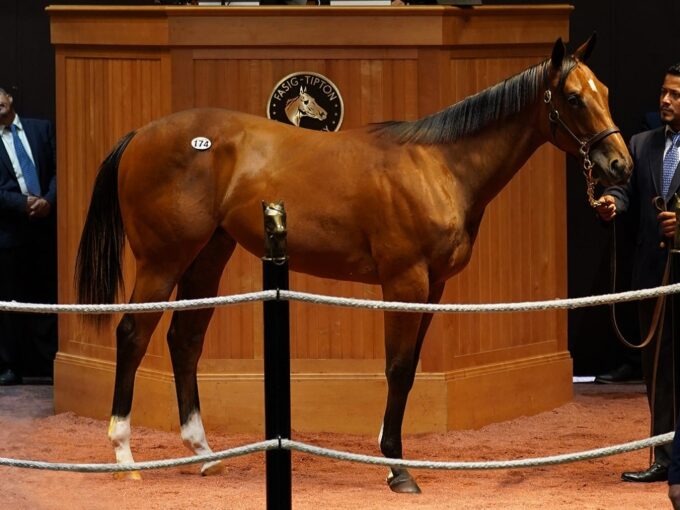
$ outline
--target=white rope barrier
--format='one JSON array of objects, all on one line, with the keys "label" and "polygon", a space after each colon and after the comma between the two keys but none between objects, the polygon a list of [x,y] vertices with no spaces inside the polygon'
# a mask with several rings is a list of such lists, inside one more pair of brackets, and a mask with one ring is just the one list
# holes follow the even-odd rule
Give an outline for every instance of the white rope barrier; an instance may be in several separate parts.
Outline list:
[{"label": "white rope barrier", "polygon": [[337,460],[374,465],[436,470],[484,470],[522,468],[561,464],[604,457],[668,443],[673,440],[674,431],[657,436],[613,446],[573,453],[556,455],[546,457],[496,461],[473,461],[453,462],[394,459],[350,453],[311,445],[287,439],[278,440],[274,439],[250,444],[214,453],[174,459],[123,464],[61,463],[0,458],[0,466],[44,470],[98,473],[136,471],[169,468],[226,459],[269,450],[286,449]]},{"label": "white rope barrier", "polygon": [[333,297],[309,293],[283,290],[279,291],[281,299],[328,305],[390,311],[446,313],[501,312],[538,311],[556,309],[570,309],[647,299],[663,295],[674,294],[680,292],[680,283],[647,289],[586,297],[527,302],[480,304],[432,304],[397,302],[388,302],[373,300]]},{"label": "white rope barrier", "polygon": [[43,470],[99,473],[136,471],[169,468],[236,457],[268,450],[277,449],[280,441],[272,439],[214,453],[166,460],[119,464],[67,463],[55,463],[40,461],[21,460],[8,458],[0,458],[0,466]]},{"label": "white rope barrier", "polygon": [[79,305],[22,303],[14,301],[0,301],[0,311],[44,313],[67,313],[94,314],[128,312],[147,313],[169,310],[180,310],[210,308],[256,301],[270,301],[278,299],[336,306],[391,311],[444,313],[503,312],[536,311],[558,309],[572,309],[648,299],[663,295],[680,293],[680,283],[646,289],[586,297],[511,303],[471,304],[435,304],[396,302],[325,296],[317,294],[284,290],[278,291],[272,290],[218,297],[176,301],[122,304],[83,304]]},{"label": "white rope barrier", "polygon": [[445,470],[485,470],[536,467],[541,466],[562,464],[614,455],[671,442],[674,436],[674,431],[665,434],[641,440],[581,452],[544,457],[501,461],[479,461],[457,462],[409,460],[379,457],[348,453],[330,449],[307,445],[307,444],[289,440],[281,440],[282,447],[310,454],[341,460],[358,462],[367,464],[422,469]]},{"label": "white rope barrier", "polygon": [[165,302],[154,302],[119,304],[82,304],[78,305],[66,304],[50,304],[22,303],[14,301],[0,301],[0,311],[43,313],[65,313],[94,314],[128,312],[148,313],[169,310],[178,310],[201,309],[258,301],[269,301],[277,299],[277,291],[271,290],[225,296]]},{"label": "white rope barrier", "polygon": [[[176,301],[126,304],[82,305],[22,303],[14,301],[0,301],[0,311],[44,313],[66,313],[95,314],[129,312],[148,313],[169,310],[201,309],[259,301],[285,300],[327,305],[391,311],[443,313],[501,312],[535,311],[557,309],[569,309],[641,300],[680,292],[680,283],[654,288],[587,297],[528,302],[485,304],[436,304],[393,302],[327,296],[309,293],[281,290],[260,291],[229,296]],[[529,467],[558,464],[602,457],[672,442],[674,432],[669,433],[638,441],[578,453],[528,459],[482,462],[442,462],[396,459],[355,454],[314,446],[286,439],[265,441],[215,453],[176,459],[125,464],[84,464],[58,463],[0,458],[0,466],[61,471],[94,472],[120,472],[166,468],[215,461],[262,451],[282,448],[335,459],[377,465],[430,469],[459,470],[467,469],[478,470]]]}]

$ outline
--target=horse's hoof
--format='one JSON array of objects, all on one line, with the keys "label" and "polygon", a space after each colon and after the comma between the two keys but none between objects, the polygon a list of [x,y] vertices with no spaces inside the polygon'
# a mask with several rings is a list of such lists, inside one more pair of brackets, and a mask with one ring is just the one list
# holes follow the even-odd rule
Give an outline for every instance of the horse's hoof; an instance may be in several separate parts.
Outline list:
[{"label": "horse's hoof", "polygon": [[224,470],[224,464],[220,460],[204,463],[201,469],[201,475],[205,476],[221,474]]},{"label": "horse's hoof", "polygon": [[142,478],[140,471],[121,471],[119,472],[114,472],[113,475],[114,479],[121,480],[141,480]]},{"label": "horse's hoof", "polygon": [[396,475],[390,474],[387,479],[387,482],[391,490],[396,493],[403,493],[420,494],[421,490],[415,481],[408,472],[402,472]]}]

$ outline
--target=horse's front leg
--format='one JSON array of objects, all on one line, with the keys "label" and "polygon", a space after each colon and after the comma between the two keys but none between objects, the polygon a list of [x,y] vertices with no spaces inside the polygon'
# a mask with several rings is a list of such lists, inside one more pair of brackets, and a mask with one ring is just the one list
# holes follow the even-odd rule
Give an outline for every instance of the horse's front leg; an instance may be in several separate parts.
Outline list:
[{"label": "horse's front leg", "polygon": [[[432,317],[417,313],[398,312],[386,312],[385,317],[386,374],[388,385],[388,394],[386,408],[379,440],[382,453],[389,458],[402,458],[402,425],[408,396],[413,384],[421,344]],[[398,280],[383,285],[383,295],[385,300],[390,301],[422,302],[431,298],[426,271],[415,269],[406,275],[402,275]],[[402,493],[420,493],[420,489],[406,468],[391,467],[387,481],[392,491]],[[438,301],[443,285],[433,289]]]}]

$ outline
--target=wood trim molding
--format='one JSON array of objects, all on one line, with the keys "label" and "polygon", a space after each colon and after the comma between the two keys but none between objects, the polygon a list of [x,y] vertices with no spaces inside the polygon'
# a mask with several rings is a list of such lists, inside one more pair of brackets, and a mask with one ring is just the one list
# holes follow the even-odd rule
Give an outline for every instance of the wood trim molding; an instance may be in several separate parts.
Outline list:
[{"label": "wood trim molding", "polygon": [[[423,433],[476,428],[499,421],[536,413],[565,404],[572,398],[571,381],[571,360],[567,352],[514,360],[483,367],[436,373],[418,373],[406,412],[404,428],[405,433]],[[386,384],[383,372],[348,372],[327,373],[313,372],[291,374],[291,381],[293,429],[297,431],[368,434],[378,434],[385,402]],[[206,428],[214,428],[233,433],[257,433],[263,430],[264,417],[263,374],[254,372],[234,373],[199,373],[202,415]],[[113,387],[115,363],[59,353],[55,365],[55,412],[68,411],[106,421],[109,402],[99,398],[90,398],[90,394],[111,394]],[[134,424],[169,430],[178,430],[173,375],[168,372],[139,368],[132,413]],[[543,381],[537,387],[535,380]]]}]

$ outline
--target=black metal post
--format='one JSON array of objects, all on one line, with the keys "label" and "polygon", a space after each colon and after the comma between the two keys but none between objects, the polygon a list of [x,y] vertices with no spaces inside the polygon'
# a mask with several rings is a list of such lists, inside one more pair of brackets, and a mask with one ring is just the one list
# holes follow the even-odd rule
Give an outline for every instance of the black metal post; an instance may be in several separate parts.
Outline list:
[{"label": "black metal post", "polygon": [[[264,365],[265,429],[266,439],[290,439],[291,433],[289,307],[288,301],[278,300],[263,302],[264,316]],[[265,255],[263,259],[263,290],[288,290],[288,258],[286,248],[286,235],[285,212],[282,203],[274,204],[263,203],[265,234]],[[291,454],[290,450],[279,449],[266,451],[266,493],[268,510],[287,510],[292,508],[292,495]]]}]

